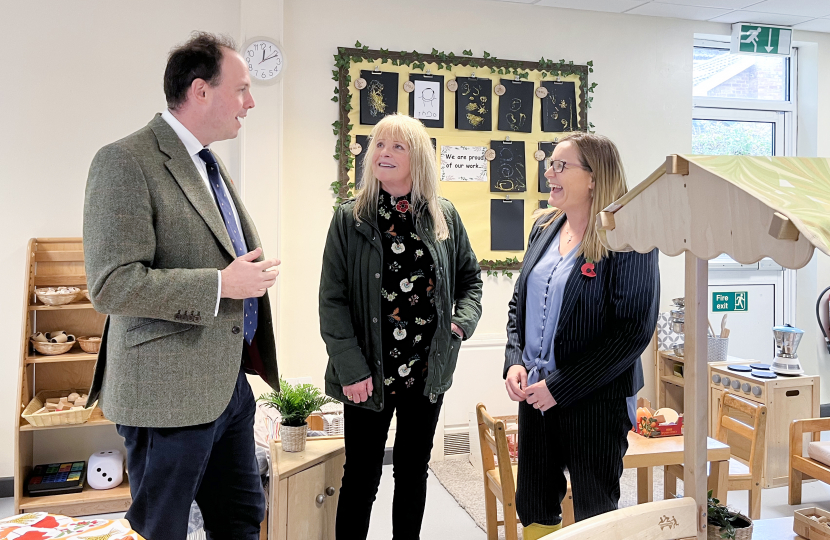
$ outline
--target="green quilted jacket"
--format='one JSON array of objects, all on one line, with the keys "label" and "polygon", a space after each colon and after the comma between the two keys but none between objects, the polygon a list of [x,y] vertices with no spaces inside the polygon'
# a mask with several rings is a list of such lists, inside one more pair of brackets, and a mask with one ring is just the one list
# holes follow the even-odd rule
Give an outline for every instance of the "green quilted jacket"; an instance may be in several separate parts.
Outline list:
[{"label": "green quilted jacket", "polygon": [[[329,230],[324,253],[319,298],[320,327],[329,357],[325,378],[327,395],[346,403],[342,388],[372,376],[374,390],[370,400],[357,405],[378,411],[384,408],[382,344],[381,339],[381,290],[383,259],[381,236],[374,217],[357,222],[353,215],[354,200],[348,200],[336,209]],[[438,325],[430,347],[425,393],[433,402],[451,386],[461,342],[451,331],[451,323],[458,325],[467,339],[473,334],[481,315],[482,282],[479,265],[460,217],[450,201],[439,199],[449,227],[449,238],[441,243],[435,240],[429,215],[424,212],[417,221],[416,228],[436,264],[436,304]]]}]

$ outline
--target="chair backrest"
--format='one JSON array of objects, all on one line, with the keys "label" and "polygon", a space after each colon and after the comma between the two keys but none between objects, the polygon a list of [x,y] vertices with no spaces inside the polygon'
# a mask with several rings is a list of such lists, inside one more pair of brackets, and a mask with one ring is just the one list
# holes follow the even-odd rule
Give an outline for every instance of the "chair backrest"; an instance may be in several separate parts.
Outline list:
[{"label": "chair backrest", "polygon": [[542,540],[607,540],[611,537],[615,540],[676,540],[697,536],[696,504],[693,498],[683,498],[646,503],[609,512],[577,523],[546,536]]},{"label": "chair backrest", "polygon": [[479,435],[484,473],[496,469],[504,492],[502,503],[506,506],[511,505],[515,508],[515,486],[506,433],[506,427],[504,421],[500,419],[495,419],[488,414],[484,405],[480,402],[476,407]]},{"label": "chair backrest", "polygon": [[[739,458],[747,463],[752,473],[760,472],[764,458],[763,454],[766,426],[766,405],[755,403],[730,393],[724,393],[720,401],[720,406],[718,414],[718,427],[716,435],[717,440],[730,445],[731,454]],[[744,439],[744,441],[736,440],[735,436]]]}]

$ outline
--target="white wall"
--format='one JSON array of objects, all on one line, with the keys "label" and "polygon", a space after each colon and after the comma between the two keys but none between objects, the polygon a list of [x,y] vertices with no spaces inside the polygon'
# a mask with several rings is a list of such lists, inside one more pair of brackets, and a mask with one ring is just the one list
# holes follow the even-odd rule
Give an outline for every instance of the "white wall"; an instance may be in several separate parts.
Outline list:
[{"label": "white wall", "polygon": [[[692,41],[694,33],[727,34],[728,25],[557,9],[477,0],[364,0],[348,2],[326,0],[270,0],[163,0],[5,2],[0,19],[0,67],[4,84],[0,85],[0,160],[7,205],[2,218],[8,251],[0,257],[0,275],[5,303],[0,322],[9,331],[0,344],[0,379],[8,382],[0,400],[0,477],[12,475],[14,405],[26,240],[35,236],[80,236],[83,190],[89,164],[97,148],[145,125],[164,105],[161,79],[168,49],[195,29],[229,33],[241,43],[247,36],[266,35],[283,40],[288,66],[281,84],[253,88],[257,106],[250,114],[241,139],[216,147],[242,185],[247,207],[253,215],[269,254],[278,254],[283,261],[279,290],[278,328],[281,371],[288,377],[310,375],[320,385],[326,360],[317,317],[317,294],[322,248],[331,213],[330,182],[336,177],[331,124],[337,117],[337,105],[330,101],[334,84],[330,76],[336,46],[352,46],[357,39],[373,48],[484,52],[515,59],[564,58],[579,63],[594,60],[596,70],[590,80],[599,83],[589,120],[619,144],[632,186],[648,175],[670,154],[690,151]],[[446,424],[462,424],[476,401],[485,401],[495,413],[511,409],[502,391],[500,346],[513,282],[504,278],[485,278],[484,315],[473,343],[464,346],[456,386],[447,397]],[[830,155],[830,122],[826,122],[830,87],[829,35],[798,33],[798,40],[817,42],[818,81],[818,155]],[[682,294],[682,258],[661,257],[663,311],[671,298]],[[60,195],[66,206],[45,213],[33,202],[36,194]],[[817,261],[817,285],[830,284],[830,263]]]}]

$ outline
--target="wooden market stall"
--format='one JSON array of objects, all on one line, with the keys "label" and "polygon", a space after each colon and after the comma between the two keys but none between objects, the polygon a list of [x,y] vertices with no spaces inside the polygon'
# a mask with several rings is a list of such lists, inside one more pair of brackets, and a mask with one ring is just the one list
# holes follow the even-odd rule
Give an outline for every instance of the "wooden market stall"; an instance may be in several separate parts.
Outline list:
[{"label": "wooden market stall", "polygon": [[815,158],[671,155],[659,169],[596,217],[602,242],[611,250],[647,252],[655,248],[671,256],[685,253],[685,442],[685,494],[695,499],[698,512],[698,540],[706,539],[707,464],[706,459],[708,386],[707,370],[708,260],[725,253],[740,263],[749,264],[768,256],[785,268],[798,269],[809,263],[816,247],[830,256],[830,159]]}]

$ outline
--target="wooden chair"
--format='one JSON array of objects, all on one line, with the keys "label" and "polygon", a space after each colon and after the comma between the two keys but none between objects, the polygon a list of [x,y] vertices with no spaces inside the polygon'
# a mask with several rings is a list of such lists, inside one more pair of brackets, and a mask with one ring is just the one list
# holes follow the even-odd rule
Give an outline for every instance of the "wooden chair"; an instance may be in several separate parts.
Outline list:
[{"label": "wooden chair", "polygon": [[[720,401],[718,415],[716,439],[730,446],[732,456],[729,461],[727,491],[738,490],[749,490],[749,518],[760,519],[761,497],[761,483],[764,458],[766,423],[766,406],[749,401],[730,393],[724,393]],[[664,500],[673,497],[676,490],[676,478],[683,478],[684,472],[683,465],[672,465],[664,467]],[[726,504],[726,494],[721,503]]]},{"label": "wooden chair", "polygon": [[544,540],[675,540],[697,537],[696,504],[693,498],[682,498],[646,503],[613,511],[585,520],[544,537]]},{"label": "wooden chair", "polygon": [[[495,419],[488,414],[484,405],[480,402],[476,407],[484,480],[487,540],[498,540],[498,525],[505,525],[505,540],[517,540],[517,531],[518,523],[515,504],[516,476],[516,465],[511,464],[504,420]],[[562,523],[564,527],[574,523],[572,497],[569,483],[566,496],[562,503]],[[503,504],[504,521],[497,520],[497,499]]]},{"label": "wooden chair", "polygon": [[815,418],[811,419],[794,420],[790,427],[790,455],[789,466],[790,470],[789,481],[788,504],[793,505],[801,504],[802,496],[802,483],[804,479],[814,478],[826,483],[830,484],[830,467],[825,464],[811,458],[803,456],[803,442],[805,433],[815,434],[813,439],[818,441],[820,432],[830,430],[830,418]]}]

